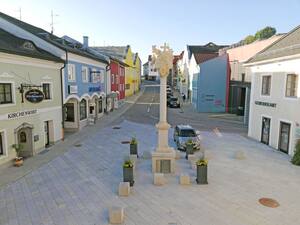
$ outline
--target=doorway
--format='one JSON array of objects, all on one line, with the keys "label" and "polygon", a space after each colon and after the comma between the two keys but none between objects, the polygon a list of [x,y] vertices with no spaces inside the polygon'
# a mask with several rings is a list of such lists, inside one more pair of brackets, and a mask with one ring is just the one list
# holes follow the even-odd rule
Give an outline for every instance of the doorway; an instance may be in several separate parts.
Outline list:
[{"label": "doorway", "polygon": [[45,138],[45,147],[49,147],[50,145],[50,141],[49,126],[49,121],[45,121],[44,124]]},{"label": "doorway", "polygon": [[243,87],[241,88],[236,89],[238,90],[237,108],[237,115],[242,116],[244,116],[245,110],[245,106],[246,92],[246,88]]},{"label": "doorway", "polygon": [[270,131],[270,127],[271,119],[269,118],[263,117],[262,120],[262,127],[261,138],[261,142],[267,145],[269,145]]},{"label": "doorway", "polygon": [[279,150],[287,154],[288,154],[289,149],[290,135],[291,124],[283,122],[280,122],[280,126],[279,143]]},{"label": "doorway", "polygon": [[30,128],[21,128],[17,133],[18,145],[19,143],[22,147],[21,151],[20,152],[20,156],[23,157],[28,157],[33,156],[33,150],[32,133],[32,129]]}]

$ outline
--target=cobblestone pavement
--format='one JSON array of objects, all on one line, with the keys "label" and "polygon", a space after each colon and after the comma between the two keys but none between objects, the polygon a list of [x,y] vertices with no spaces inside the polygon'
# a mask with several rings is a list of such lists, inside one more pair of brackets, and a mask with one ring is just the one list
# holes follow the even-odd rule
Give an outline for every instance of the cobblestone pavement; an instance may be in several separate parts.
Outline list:
[{"label": "cobblestone pavement", "polygon": [[[300,175],[300,168],[290,164],[288,156],[237,134],[226,133],[221,135],[205,131],[201,132],[202,146],[209,161],[208,174],[209,184],[204,186],[195,184],[195,171],[183,156],[176,164],[176,174],[167,176],[168,184],[159,187],[152,184],[151,159],[139,157],[135,175],[135,184],[129,197],[117,197],[118,184],[122,179],[122,161],[129,152],[129,146],[120,143],[121,141],[128,140],[135,134],[139,142],[139,155],[145,155],[155,148],[156,142],[156,131],[152,125],[140,124],[125,121],[120,124],[121,129],[114,129],[107,127],[91,134],[81,141],[79,147],[72,146],[68,151],[16,181],[4,186],[0,190],[0,224],[21,225],[41,224],[62,225],[101,225],[108,224],[108,208],[113,205],[123,206],[125,210],[125,225],[167,225],[171,223],[182,225],[298,225],[300,220]],[[281,205],[277,208],[268,208],[259,204],[258,200],[263,197],[275,198]],[[189,186],[179,186],[178,181],[178,175],[183,172],[189,174],[194,182]],[[237,150],[244,151],[245,160],[239,160],[234,157]],[[170,133],[170,143],[172,144]]]}]

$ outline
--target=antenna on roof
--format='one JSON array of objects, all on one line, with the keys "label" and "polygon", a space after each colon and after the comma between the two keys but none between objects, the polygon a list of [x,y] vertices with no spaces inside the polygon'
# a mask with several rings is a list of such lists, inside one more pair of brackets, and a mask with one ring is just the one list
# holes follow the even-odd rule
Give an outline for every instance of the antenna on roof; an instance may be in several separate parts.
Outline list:
[{"label": "antenna on roof", "polygon": [[18,11],[19,11],[19,19],[22,20],[22,11],[21,6]]},{"label": "antenna on roof", "polygon": [[51,34],[53,34],[54,30],[54,17],[59,16],[58,14],[53,14],[53,10],[51,10],[51,25],[50,23],[51,27]]}]

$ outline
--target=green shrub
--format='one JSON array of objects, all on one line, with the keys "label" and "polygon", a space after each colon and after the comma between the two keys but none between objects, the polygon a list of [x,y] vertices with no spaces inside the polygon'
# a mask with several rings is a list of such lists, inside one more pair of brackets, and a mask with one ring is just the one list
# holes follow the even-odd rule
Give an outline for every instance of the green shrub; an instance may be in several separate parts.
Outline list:
[{"label": "green shrub", "polygon": [[299,139],[296,145],[295,152],[293,158],[292,157],[291,162],[295,165],[296,165],[300,166],[300,141]]}]

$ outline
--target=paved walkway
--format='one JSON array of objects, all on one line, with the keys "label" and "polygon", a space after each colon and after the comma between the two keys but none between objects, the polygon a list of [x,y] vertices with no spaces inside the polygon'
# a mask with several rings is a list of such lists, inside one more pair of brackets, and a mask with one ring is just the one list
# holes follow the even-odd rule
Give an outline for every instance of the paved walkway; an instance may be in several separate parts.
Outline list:
[{"label": "paved walkway", "polygon": [[[46,163],[38,169],[33,170],[22,178],[0,188],[0,224],[23,225],[37,224],[102,225],[108,224],[108,208],[113,205],[122,205],[125,209],[125,225],[167,225],[171,223],[182,225],[298,225],[300,220],[300,191],[300,167],[290,165],[288,156],[280,153],[266,146],[248,139],[237,134],[229,134],[217,135],[212,132],[201,132],[202,140],[202,147],[206,152],[206,156],[209,160],[209,184],[204,186],[195,184],[195,172],[184,158],[177,160],[176,174],[167,176],[168,182],[165,186],[157,187],[152,184],[151,160],[140,158],[137,165],[135,185],[132,194],[128,197],[117,197],[118,184],[122,179],[122,161],[129,151],[129,145],[122,145],[120,141],[129,140],[132,136],[136,136],[139,142],[139,153],[142,155],[154,149],[156,144],[156,131],[153,126],[139,124],[125,121],[119,125],[121,129],[113,129],[109,127],[90,133],[79,141],[77,147],[71,146],[65,153]],[[281,205],[277,208],[268,208],[260,205],[257,200],[262,197],[270,197],[276,199]],[[189,186],[179,186],[178,181],[178,175],[182,172],[192,175],[193,184]],[[237,150],[243,150],[247,159],[241,160],[234,159],[234,155]]]},{"label": "paved walkway", "polygon": [[121,117],[137,100],[143,93],[145,89],[143,89],[137,94],[126,98],[126,101],[124,105],[118,109],[105,115],[97,121],[95,125],[91,126],[84,127],[80,132],[76,132],[71,134],[67,134],[64,141],[62,141],[43,151],[33,157],[26,159],[25,163],[21,168],[17,168],[12,165],[12,163],[7,163],[0,166],[0,187],[11,182],[16,180],[24,176],[34,170],[45,164],[67,151],[78,142],[87,138],[91,134],[96,132],[103,127],[110,126],[114,124],[119,122]]}]

